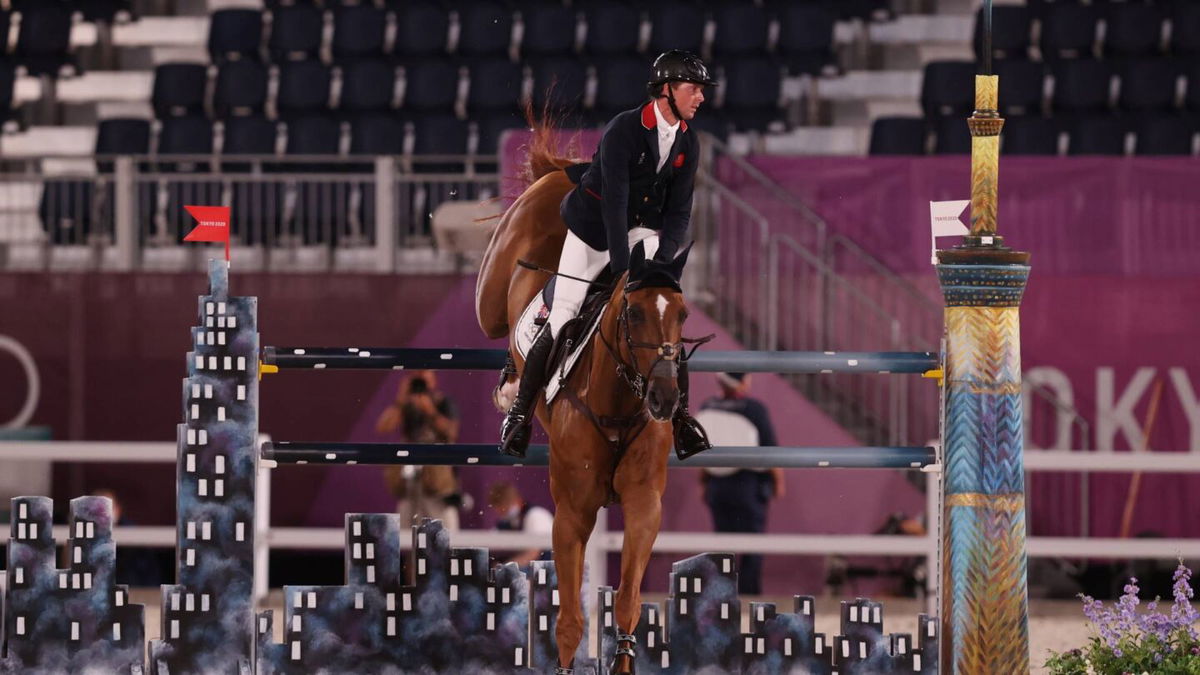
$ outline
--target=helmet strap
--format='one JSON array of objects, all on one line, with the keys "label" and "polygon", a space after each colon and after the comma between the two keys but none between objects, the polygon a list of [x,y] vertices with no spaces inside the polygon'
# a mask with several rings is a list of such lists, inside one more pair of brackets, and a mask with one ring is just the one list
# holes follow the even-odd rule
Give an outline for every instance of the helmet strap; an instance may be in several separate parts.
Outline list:
[{"label": "helmet strap", "polygon": [[670,108],[675,116],[678,123],[682,122],[682,116],[677,107],[673,93],[673,88],[669,81],[667,84],[667,92],[666,96]]}]

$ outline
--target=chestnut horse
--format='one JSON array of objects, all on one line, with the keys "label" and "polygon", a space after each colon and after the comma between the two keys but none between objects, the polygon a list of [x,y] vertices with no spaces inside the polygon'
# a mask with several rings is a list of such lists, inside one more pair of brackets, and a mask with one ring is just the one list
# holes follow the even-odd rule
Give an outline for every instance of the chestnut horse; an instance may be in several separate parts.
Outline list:
[{"label": "chestnut horse", "polygon": [[[585,549],[600,508],[616,501],[624,508],[625,530],[615,616],[620,634],[632,635],[640,616],[642,578],[661,524],[661,498],[666,485],[668,455],[673,444],[671,417],[678,400],[676,377],[678,360],[684,356],[681,329],[688,313],[677,280],[687,252],[668,265],[645,260],[640,245],[631,256],[631,274],[647,278],[637,290],[626,290],[625,279],[618,280],[609,298],[601,323],[569,378],[549,407],[541,396],[535,413],[550,437],[550,487],[556,510],[553,528],[553,551],[558,576],[560,605],[556,633],[560,667],[570,667],[585,628],[580,600]],[[492,339],[507,336],[528,304],[548,280],[547,270],[555,270],[566,231],[558,205],[573,186],[563,169],[573,163],[550,151],[551,127],[535,125],[528,168],[534,181],[504,214],[483,259],[476,291],[476,314],[482,330]],[[612,673],[633,673],[632,643],[619,642]],[[507,384],[497,388],[497,405],[506,408],[505,392],[515,388],[516,377],[510,375]],[[518,368],[524,367],[512,336],[509,350]],[[519,259],[546,269],[537,270],[518,264]]]}]

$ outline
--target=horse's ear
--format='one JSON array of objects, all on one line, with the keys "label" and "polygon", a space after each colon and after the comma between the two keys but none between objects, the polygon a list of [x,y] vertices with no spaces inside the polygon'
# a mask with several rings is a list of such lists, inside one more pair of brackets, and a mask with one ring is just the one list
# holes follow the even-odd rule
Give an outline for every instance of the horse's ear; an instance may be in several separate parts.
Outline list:
[{"label": "horse's ear", "polygon": [[646,260],[644,241],[640,241],[630,250],[629,273],[629,279],[639,278],[645,266]]},{"label": "horse's ear", "polygon": [[688,258],[690,251],[694,245],[694,241],[688,244],[684,249],[677,254],[671,264],[671,271],[674,278],[678,280],[682,278],[682,274]]}]

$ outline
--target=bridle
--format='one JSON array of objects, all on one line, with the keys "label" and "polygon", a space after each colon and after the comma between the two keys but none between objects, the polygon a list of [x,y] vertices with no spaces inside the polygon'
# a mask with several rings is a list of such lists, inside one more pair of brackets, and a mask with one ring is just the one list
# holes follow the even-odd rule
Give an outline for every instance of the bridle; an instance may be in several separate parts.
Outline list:
[{"label": "bridle", "polygon": [[[715,338],[715,333],[699,338],[683,338],[678,342],[651,343],[634,340],[629,324],[629,315],[630,307],[627,294],[623,291],[621,312],[618,316],[616,341],[624,341],[631,363],[627,362],[616,347],[608,339],[604,334],[602,325],[597,330],[598,336],[616,363],[617,373],[637,398],[643,407],[648,394],[649,379],[663,368],[669,369],[668,376],[675,376],[679,363],[688,361],[699,347]],[[638,359],[638,349],[643,350],[653,350],[656,354],[649,369],[643,372]]]}]

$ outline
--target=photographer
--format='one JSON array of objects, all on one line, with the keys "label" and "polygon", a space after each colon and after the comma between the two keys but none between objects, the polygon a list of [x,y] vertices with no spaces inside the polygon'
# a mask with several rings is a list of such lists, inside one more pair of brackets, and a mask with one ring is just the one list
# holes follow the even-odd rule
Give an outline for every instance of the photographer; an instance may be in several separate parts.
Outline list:
[{"label": "photographer", "polygon": [[[419,371],[402,381],[395,400],[380,416],[376,424],[376,432],[384,436],[398,434],[403,441],[415,443],[454,443],[458,435],[458,416],[454,403],[437,388],[436,374],[432,371]],[[392,466],[385,469],[384,478],[390,490],[397,500],[397,510],[405,527],[418,517],[427,517],[441,520],[447,529],[453,531],[458,529],[459,517],[458,509],[463,505],[464,497],[452,466]]]}]

